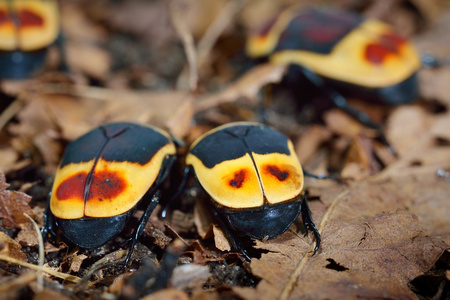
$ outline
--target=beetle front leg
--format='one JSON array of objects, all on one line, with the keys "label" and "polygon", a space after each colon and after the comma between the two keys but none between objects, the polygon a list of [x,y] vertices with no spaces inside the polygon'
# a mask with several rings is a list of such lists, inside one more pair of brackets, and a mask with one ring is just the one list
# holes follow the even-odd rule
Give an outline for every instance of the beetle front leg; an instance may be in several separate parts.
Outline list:
[{"label": "beetle front leg", "polygon": [[54,230],[55,222],[54,216],[51,211],[50,208],[50,200],[51,192],[48,197],[48,202],[47,200],[46,208],[44,214],[44,223],[41,232],[44,242],[44,244],[47,239],[49,234],[53,236],[57,236]]},{"label": "beetle front leg", "polygon": [[315,238],[316,244],[316,245],[313,251],[313,255],[317,252],[320,246],[321,241],[321,237],[320,234],[315,225],[311,215],[311,212],[308,205],[307,200],[306,194],[304,194],[303,197],[301,206],[301,210],[303,222],[303,224],[307,230],[311,230],[313,233]]},{"label": "beetle front leg", "polygon": [[168,210],[172,208],[174,204],[186,187],[189,179],[192,172],[192,167],[186,167],[183,172],[183,176],[177,190],[173,196],[165,203],[163,208],[161,211],[160,215],[163,219],[167,217],[167,214]]},{"label": "beetle front leg", "polygon": [[139,224],[135,231],[133,236],[131,239],[131,244],[129,248],[129,251],[124,264],[124,269],[127,267],[130,261],[133,251],[138,239],[141,235],[143,232],[151,214],[159,202],[160,198],[160,191],[157,191],[152,197],[150,202],[147,207],[144,213],[139,222]]}]

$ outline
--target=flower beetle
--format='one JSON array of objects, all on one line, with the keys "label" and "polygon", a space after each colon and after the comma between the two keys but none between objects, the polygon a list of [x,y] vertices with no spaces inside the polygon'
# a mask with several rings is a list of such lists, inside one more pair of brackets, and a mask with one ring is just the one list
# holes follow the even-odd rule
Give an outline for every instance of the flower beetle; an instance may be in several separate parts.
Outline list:
[{"label": "flower beetle", "polygon": [[0,78],[19,79],[28,77],[35,71],[44,65],[48,47],[53,44],[58,42],[60,30],[60,25],[58,5],[57,0],[0,0],[0,66]]},{"label": "flower beetle", "polygon": [[247,122],[238,122],[221,126],[206,133],[197,139],[190,147],[186,157],[187,172],[193,170],[199,183],[210,197],[209,205],[218,223],[224,230],[234,248],[240,251],[248,260],[251,260],[234,233],[243,234],[250,237],[262,240],[274,238],[285,232],[301,212],[304,226],[314,232],[316,243],[314,253],[318,250],[320,243],[320,235],[314,224],[305,196],[303,171],[295,152],[292,142],[283,134],[265,125]]},{"label": "flower beetle", "polygon": [[297,87],[300,81],[305,79],[318,88],[318,92],[332,100],[335,105],[348,113],[370,128],[377,129],[383,142],[387,143],[380,126],[369,119],[367,115],[351,107],[342,95],[351,95],[370,101],[391,105],[398,105],[412,102],[418,98],[418,79],[417,72],[421,65],[420,56],[408,40],[401,37],[388,25],[380,21],[368,19],[354,13],[332,9],[310,9],[302,10],[296,7],[284,11],[259,33],[250,36],[247,41],[246,50],[247,55],[252,58],[265,58],[276,64],[291,64],[296,70],[300,70],[301,80],[297,80]]},{"label": "flower beetle", "polygon": [[144,208],[144,213],[134,233],[125,265],[129,262],[134,245],[142,232],[149,217],[159,201],[160,197],[159,188],[167,176],[176,156],[176,148],[172,138],[169,134],[157,128],[129,123],[111,123],[99,127],[82,136],[68,145],[63,156],[56,175],[46,213],[46,220],[42,230],[45,237],[49,232],[54,234],[53,228],[55,224],[67,239],[77,246],[84,248],[94,248],[104,244],[122,231],[133,213],[138,206]]}]

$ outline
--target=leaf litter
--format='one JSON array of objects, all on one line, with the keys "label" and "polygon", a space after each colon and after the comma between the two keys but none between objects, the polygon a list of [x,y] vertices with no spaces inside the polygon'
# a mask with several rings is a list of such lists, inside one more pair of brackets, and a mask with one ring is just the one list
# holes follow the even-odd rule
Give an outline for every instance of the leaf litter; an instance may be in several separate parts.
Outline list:
[{"label": "leaf litter", "polygon": [[[21,293],[37,299],[72,298],[92,299],[103,298],[121,299],[136,297],[136,282],[160,282],[157,275],[163,273],[165,256],[175,255],[178,261],[168,287],[154,292],[143,299],[208,299],[235,298],[252,299],[395,298],[416,299],[424,295],[445,297],[445,286],[450,279],[441,275],[449,272],[450,212],[448,177],[436,175],[450,172],[450,157],[448,68],[420,71],[421,102],[392,108],[378,107],[351,98],[352,104],[369,113],[374,120],[385,123],[386,135],[400,153],[397,159],[372,139],[377,135],[337,110],[326,111],[321,124],[299,124],[286,99],[276,99],[280,108],[287,102],[288,113],[267,107],[270,125],[285,131],[293,138],[301,161],[306,170],[317,173],[329,171],[338,173],[346,184],[310,179],[305,180],[312,214],[323,238],[321,249],[312,257],[313,240],[297,220],[286,233],[270,241],[254,241],[254,248],[261,252],[250,263],[242,261],[229,247],[219,227],[212,227],[200,205],[193,206],[200,194],[195,186],[185,191],[176,210],[167,221],[152,215],[134,255],[132,268],[124,272],[119,268],[126,252],[112,242],[90,252],[62,244],[46,244],[46,260],[43,292],[36,289],[36,275],[27,269],[37,270],[38,244],[32,225],[21,213],[25,211],[41,225],[48,187],[66,144],[101,123],[126,120],[161,126],[188,144],[215,125],[235,119],[256,121],[258,103],[267,98],[267,86],[280,82],[287,66],[260,65],[240,75],[236,70],[242,63],[238,52],[231,60],[220,46],[224,40],[243,44],[240,38],[272,16],[290,1],[219,1],[215,4],[198,0],[176,2],[177,7],[185,12],[170,13],[170,7],[160,1],[149,3],[137,0],[124,3],[100,1],[89,7],[86,1],[62,1],[63,25],[67,34],[68,62],[71,67],[70,75],[42,76],[20,84],[4,81],[0,85],[1,91],[14,99],[7,115],[1,114],[0,165],[12,187],[4,179],[0,180],[0,217],[2,221],[0,236],[0,290],[9,290],[1,297],[18,298]],[[342,7],[363,9],[366,14],[390,20],[410,35],[420,51],[435,53],[441,58],[450,56],[445,29],[449,19],[449,8],[437,1],[412,1],[418,15],[412,15],[403,1],[393,1],[390,5],[375,4],[364,7],[336,0],[333,4]],[[411,282],[439,278],[435,288],[411,289]],[[184,251],[170,250],[172,240],[180,240]],[[417,34],[416,18],[421,18],[428,27]],[[214,32],[205,41],[215,46],[197,47],[208,32]],[[200,56],[201,62],[194,61],[192,54]],[[70,283],[82,279],[83,285]],[[155,18],[142,18],[149,13]]]}]

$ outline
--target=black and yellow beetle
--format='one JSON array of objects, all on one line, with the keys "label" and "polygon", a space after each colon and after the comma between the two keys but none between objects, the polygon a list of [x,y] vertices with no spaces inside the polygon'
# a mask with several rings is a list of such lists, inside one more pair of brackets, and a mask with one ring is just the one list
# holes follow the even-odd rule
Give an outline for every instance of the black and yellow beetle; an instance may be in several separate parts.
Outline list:
[{"label": "black and yellow beetle", "polygon": [[[299,70],[302,78],[297,81],[297,87],[304,78],[318,88],[318,93],[326,96],[331,99],[336,106],[342,109],[369,127],[380,130],[380,126],[369,119],[364,113],[360,112],[349,106],[342,94],[355,96],[365,100],[391,105],[397,105],[412,102],[418,98],[418,79],[417,72],[421,66],[420,56],[408,40],[401,37],[388,25],[380,21],[365,18],[355,13],[333,9],[301,9],[294,7],[286,10],[273,20],[269,24],[264,30],[249,37],[246,46],[246,54],[252,58],[265,58],[275,64],[290,64]],[[384,136],[380,137],[385,140]]]},{"label": "black and yellow beetle", "polygon": [[316,240],[315,253],[320,245],[320,235],[313,222],[305,194],[303,172],[292,143],[287,136],[265,125],[247,122],[237,122],[221,126],[206,133],[197,139],[190,147],[186,157],[187,173],[193,170],[199,183],[210,197],[209,203],[216,220],[226,233],[235,249],[239,250],[246,258],[250,260],[249,256],[237,238],[233,233],[239,233],[253,238],[262,240],[274,238],[285,232],[301,213],[305,227],[313,231]]},{"label": "black and yellow beetle", "polygon": [[121,232],[135,210],[138,206],[144,209],[144,213],[137,228],[134,232],[130,250],[125,265],[129,262],[133,248],[148,219],[160,198],[159,188],[167,176],[176,156],[176,148],[172,138],[169,134],[157,128],[129,123],[111,123],[99,127],[82,136],[68,145],[63,156],[56,175],[46,213],[46,221],[42,230],[45,237],[49,232],[54,234],[53,228],[55,224],[67,239],[77,246],[84,248],[94,248],[102,245]]},{"label": "black and yellow beetle", "polygon": [[44,65],[48,47],[57,42],[60,31],[60,25],[58,5],[57,0],[0,0],[0,78],[21,79],[29,76]]}]

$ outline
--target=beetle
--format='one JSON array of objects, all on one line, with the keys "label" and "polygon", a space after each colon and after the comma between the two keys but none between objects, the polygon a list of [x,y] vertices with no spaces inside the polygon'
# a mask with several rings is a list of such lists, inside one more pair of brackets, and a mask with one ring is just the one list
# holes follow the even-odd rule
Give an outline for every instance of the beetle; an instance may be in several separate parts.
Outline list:
[{"label": "beetle", "polygon": [[190,147],[186,156],[186,174],[194,173],[199,183],[210,197],[208,204],[218,225],[222,228],[235,249],[239,251],[249,260],[251,259],[235,234],[243,234],[252,238],[263,240],[275,238],[285,232],[301,213],[305,228],[311,230],[314,234],[316,242],[314,253],[320,248],[320,235],[313,221],[305,193],[303,172],[292,143],[287,136],[268,126],[262,124],[249,122],[237,122],[224,125],[210,131],[199,137]]},{"label": "beetle", "polygon": [[45,222],[42,232],[45,238],[49,233],[55,234],[52,227],[57,226],[66,238],[74,244],[82,248],[93,248],[101,246],[121,232],[136,209],[140,206],[145,210],[133,235],[129,252],[125,262],[125,267],[129,263],[133,249],[147,222],[153,210],[161,199],[159,190],[173,164],[176,157],[176,147],[172,137],[166,132],[155,127],[123,122],[106,124],[92,130],[69,144],[66,149],[56,173],[49,202],[47,206]]},{"label": "beetle", "polygon": [[58,5],[57,0],[22,0],[18,1],[8,0],[0,0],[0,66],[0,78],[19,79],[27,78],[44,65],[48,47],[52,45],[60,43],[60,23]]},{"label": "beetle", "polygon": [[297,87],[304,78],[318,88],[318,92],[332,100],[335,105],[357,119],[366,126],[377,129],[383,142],[388,144],[379,124],[370,120],[367,115],[350,106],[343,95],[352,95],[366,100],[389,105],[398,105],[412,102],[418,98],[418,77],[417,72],[421,66],[420,56],[409,41],[396,34],[390,26],[378,20],[367,19],[355,13],[333,9],[301,9],[294,7],[286,10],[268,24],[264,29],[248,38],[246,48],[247,56],[254,59],[264,58],[275,64],[289,64],[298,68],[303,78],[297,81]]}]

